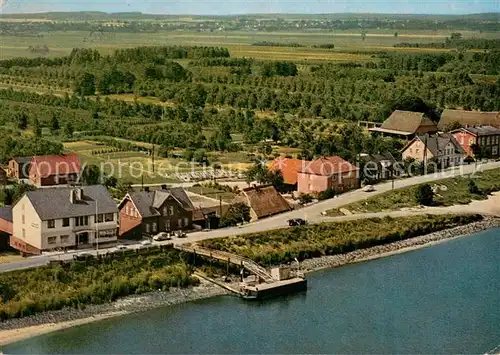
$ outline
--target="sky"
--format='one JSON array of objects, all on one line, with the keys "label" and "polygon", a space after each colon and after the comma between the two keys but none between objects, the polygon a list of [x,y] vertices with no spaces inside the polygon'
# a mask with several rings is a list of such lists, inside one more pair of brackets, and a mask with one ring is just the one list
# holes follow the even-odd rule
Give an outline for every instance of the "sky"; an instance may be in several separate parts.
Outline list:
[{"label": "sky", "polygon": [[436,0],[300,0],[163,0],[27,0],[0,0],[0,8],[3,13],[22,13],[56,11],[91,11],[118,12],[139,11],[144,13],[161,14],[196,14],[213,15],[259,13],[344,13],[348,12],[357,13],[395,13],[436,14],[462,14],[500,11],[500,0],[454,0],[448,1]]}]

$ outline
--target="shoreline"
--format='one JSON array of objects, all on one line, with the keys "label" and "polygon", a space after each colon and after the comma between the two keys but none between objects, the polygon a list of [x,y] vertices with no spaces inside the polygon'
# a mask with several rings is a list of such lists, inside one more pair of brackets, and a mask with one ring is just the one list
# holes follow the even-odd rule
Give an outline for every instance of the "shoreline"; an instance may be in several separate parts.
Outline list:
[{"label": "shoreline", "polygon": [[[129,296],[109,304],[91,305],[83,309],[65,309],[40,313],[30,317],[8,320],[0,324],[0,347],[52,332],[120,316],[146,311],[157,308],[185,303],[229,294],[229,292],[202,279],[200,285],[185,289],[177,289],[167,292],[156,292],[140,295]],[[474,234],[486,230],[500,227],[500,218],[486,217],[481,221],[413,238],[342,254],[305,260],[300,263],[300,271],[306,274],[326,269],[374,260],[417,250]]]}]

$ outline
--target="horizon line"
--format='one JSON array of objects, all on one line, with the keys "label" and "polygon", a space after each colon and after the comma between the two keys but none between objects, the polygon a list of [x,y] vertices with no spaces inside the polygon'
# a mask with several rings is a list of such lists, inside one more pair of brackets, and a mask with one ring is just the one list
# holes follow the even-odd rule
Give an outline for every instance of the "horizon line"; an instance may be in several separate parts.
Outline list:
[{"label": "horizon line", "polygon": [[395,13],[383,12],[328,12],[309,13],[279,12],[232,13],[224,14],[206,14],[184,13],[147,13],[139,11],[132,11],[110,12],[98,10],[57,11],[23,12],[13,12],[3,13],[0,9],[0,17],[11,15],[32,15],[53,14],[72,13],[76,14],[81,13],[97,13],[109,15],[130,14],[137,14],[149,16],[190,16],[213,17],[238,16],[274,15],[298,15],[313,16],[336,15],[389,15],[393,16],[397,15],[414,16],[468,16],[477,15],[496,14],[500,15],[500,11],[495,11],[463,13],[411,13],[399,12]]}]

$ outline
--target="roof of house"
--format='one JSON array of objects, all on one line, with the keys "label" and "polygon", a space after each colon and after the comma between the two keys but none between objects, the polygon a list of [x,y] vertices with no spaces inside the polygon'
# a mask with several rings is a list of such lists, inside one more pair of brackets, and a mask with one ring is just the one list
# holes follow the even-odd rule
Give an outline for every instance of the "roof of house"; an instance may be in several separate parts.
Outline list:
[{"label": "roof of house", "polygon": [[455,149],[455,154],[467,155],[463,148],[451,133],[440,133],[440,134],[417,136],[404,147],[402,151],[404,151],[408,148],[417,140],[419,140],[425,144],[426,144],[427,148],[431,153],[435,157],[443,155],[445,153],[444,150],[451,141]]},{"label": "roof of house", "polygon": [[15,157],[10,160],[12,160],[16,161],[19,165],[20,164],[30,163],[33,157],[29,156],[31,157]]},{"label": "roof of house", "polygon": [[451,110],[447,109],[442,112],[440,121],[438,125],[439,129],[443,129],[450,124],[457,122],[464,127],[470,126],[470,127],[486,125],[500,127],[500,112],[485,112],[477,111],[455,110]]},{"label": "roof of house", "polygon": [[302,160],[298,159],[288,158],[279,157],[272,162],[270,169],[275,171],[278,170],[282,173],[285,183],[292,185],[297,184],[297,173],[309,162]]},{"label": "roof of house", "polygon": [[346,173],[351,171],[355,171],[359,170],[358,168],[345,160],[338,156],[333,156],[331,157],[324,157],[308,162],[305,166],[301,168],[300,173],[316,175],[325,176],[329,176],[342,173]]},{"label": "roof of house", "polygon": [[415,134],[420,127],[434,127],[437,132],[437,127],[435,123],[423,113],[419,112],[406,111],[396,110],[383,123],[379,130],[382,131],[388,131],[393,133],[402,132],[407,134]]},{"label": "roof of house", "polygon": [[[44,188],[27,192],[26,195],[37,213],[42,220],[46,220],[95,215],[97,210],[98,214],[111,213],[115,213],[119,210],[105,186],[99,185],[87,186],[77,188],[68,187]],[[82,189],[82,198],[72,203],[70,196],[77,189]]]},{"label": "roof of house", "polygon": [[[167,190],[146,191],[132,192],[127,195],[130,198],[140,214],[144,218],[152,217],[161,215],[159,210],[166,200],[171,197],[175,199],[185,211],[191,211],[195,209],[189,197],[184,189],[180,188],[171,188]],[[123,200],[119,207],[123,206]]]},{"label": "roof of house", "polygon": [[263,186],[257,186],[243,189],[243,193],[249,206],[255,213],[258,219],[270,216],[289,211],[291,210],[291,208],[287,201],[284,199],[272,185],[267,185]]},{"label": "roof of house", "polygon": [[6,207],[1,207],[0,210],[0,219],[10,222],[12,222],[13,218],[12,217],[12,207],[10,206]]},{"label": "roof of house", "polygon": [[496,135],[500,135],[500,129],[490,126],[481,126],[477,127],[473,127],[461,128],[464,130],[476,136],[485,136]]},{"label": "roof of house", "polygon": [[378,165],[385,166],[385,167],[390,166],[396,163],[397,162],[393,155],[389,153],[384,153],[386,154],[368,154],[362,155],[360,156],[360,160],[365,163],[374,163]]},{"label": "roof of house", "polygon": [[80,159],[77,154],[69,154],[65,155],[39,156],[33,157],[31,163],[31,170],[35,169],[39,176],[44,177],[55,175],[77,174],[80,173],[81,167]]}]

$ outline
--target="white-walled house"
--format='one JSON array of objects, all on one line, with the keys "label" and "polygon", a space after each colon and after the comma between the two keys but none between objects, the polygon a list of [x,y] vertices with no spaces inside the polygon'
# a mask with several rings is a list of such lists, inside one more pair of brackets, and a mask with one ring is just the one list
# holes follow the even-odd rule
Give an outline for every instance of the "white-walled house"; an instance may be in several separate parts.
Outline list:
[{"label": "white-walled house", "polygon": [[439,133],[441,134],[418,136],[412,139],[402,150],[402,159],[405,160],[412,157],[415,161],[421,162],[434,160],[443,167],[455,166],[463,164],[464,160],[467,156],[465,151],[452,134],[446,133]]},{"label": "white-walled house", "polygon": [[26,254],[39,254],[43,251],[47,251],[64,248],[68,249],[89,246],[98,243],[109,243],[117,240],[118,222],[118,208],[106,188],[101,185],[92,186],[60,188],[46,188],[28,192],[13,206],[13,234],[10,239],[10,245]]}]

